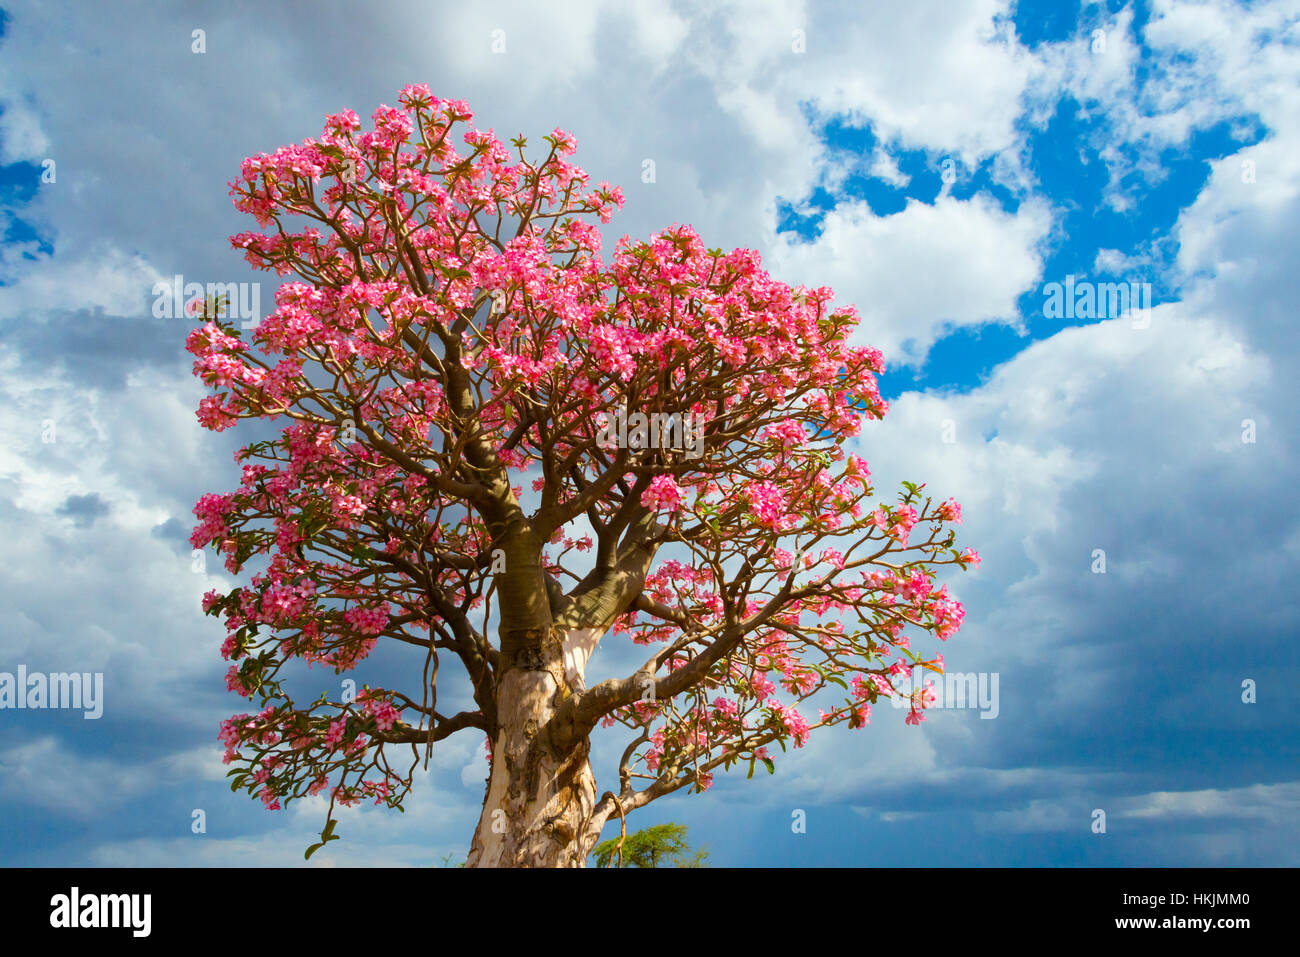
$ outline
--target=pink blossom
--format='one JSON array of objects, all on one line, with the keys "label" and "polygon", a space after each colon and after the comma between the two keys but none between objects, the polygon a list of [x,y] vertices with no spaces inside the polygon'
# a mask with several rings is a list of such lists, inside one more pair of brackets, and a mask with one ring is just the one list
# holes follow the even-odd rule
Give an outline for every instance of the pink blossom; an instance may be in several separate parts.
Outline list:
[{"label": "pink blossom", "polygon": [[341,718],[330,723],[328,730],[323,739],[324,744],[330,748],[335,749],[341,744],[346,728],[346,721]]},{"label": "pink blossom", "polygon": [[667,475],[655,476],[641,498],[641,503],[648,508],[659,510],[677,511],[682,505],[681,491],[672,477]]},{"label": "pink blossom", "polygon": [[390,613],[386,603],[381,606],[372,608],[362,607],[353,607],[344,613],[345,620],[357,631],[362,634],[372,635],[381,633],[388,624]]},{"label": "pink blossom", "polygon": [[961,507],[954,499],[950,498],[939,507],[937,513],[938,517],[943,520],[955,523],[961,523]]}]

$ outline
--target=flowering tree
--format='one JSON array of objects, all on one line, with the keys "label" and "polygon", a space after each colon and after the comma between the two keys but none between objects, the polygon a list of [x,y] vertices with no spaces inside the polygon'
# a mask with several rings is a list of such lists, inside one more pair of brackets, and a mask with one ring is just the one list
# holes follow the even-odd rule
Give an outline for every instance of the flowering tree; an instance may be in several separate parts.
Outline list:
[{"label": "flowering tree", "polygon": [[[284,423],[275,438],[242,447],[240,487],[199,500],[193,546],[218,548],[231,574],[257,563],[245,586],[204,596],[205,611],[225,618],[229,689],[259,701],[258,713],[233,716],[221,729],[232,781],[274,810],[304,795],[327,794],[331,806],[319,846],[335,838],[333,808],[369,799],[400,809],[422,752],[459,731],[486,736],[492,767],[468,865],[582,866],[606,823],[680,789],[707,790],[717,769],[773,767],[770,745],[801,747],[815,727],[868,725],[874,701],[897,692],[891,677],[943,664],[911,649],[910,631],[950,637],[964,609],[932,580],[939,567],[979,561],[953,547],[957,503],[936,503],[912,483],[890,502],[875,504],[867,465],[841,446],[887,407],[876,389],[880,352],[850,345],[856,310],[832,307],[832,290],[789,287],[767,275],[754,251],[706,249],[691,227],[675,225],[646,241],[621,240],[606,263],[593,217],[607,223],[623,194],[568,162],[575,140],[557,128],[540,163],[473,126],[465,102],[437,100],[423,84],[403,90],[400,110],[381,105],[368,132],[350,110],[328,117],[321,137],[245,160],[231,196],[262,228],[231,237],[253,266],[294,278],[277,288],[275,308],[247,338],[207,308],[187,341],[197,375],[215,391],[200,402],[199,423],[218,432],[254,416]],[[347,673],[383,641],[415,649],[409,684],[300,703],[286,690],[284,668],[295,658]],[[599,792],[588,757],[593,731],[617,724],[629,729],[616,784]],[[586,687],[586,662],[600,642],[616,640],[644,647],[639,669]],[[689,447],[642,424],[665,421],[699,440]],[[830,706],[813,722],[795,708],[819,692]],[[913,693],[906,720],[919,723],[932,696]]]}]

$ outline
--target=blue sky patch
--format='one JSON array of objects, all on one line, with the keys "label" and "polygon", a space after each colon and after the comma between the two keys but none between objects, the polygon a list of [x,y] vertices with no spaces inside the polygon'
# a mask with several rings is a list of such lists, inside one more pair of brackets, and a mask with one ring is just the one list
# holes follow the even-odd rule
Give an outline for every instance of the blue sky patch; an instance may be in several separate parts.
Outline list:
[{"label": "blue sky patch", "polygon": [[[881,393],[888,399],[910,390],[967,391],[986,381],[993,369],[1036,341],[1049,337],[1068,325],[1085,325],[1111,317],[1103,312],[1067,309],[1065,314],[1044,314],[1051,282],[1126,283],[1153,308],[1178,296],[1172,269],[1179,249],[1174,230],[1180,213],[1193,203],[1210,176],[1211,164],[1263,139],[1267,132],[1259,117],[1247,113],[1192,132],[1185,143],[1155,151],[1141,142],[1127,142],[1112,117],[1065,94],[1045,122],[1036,127],[1023,118],[1018,126],[1025,143],[1025,165],[1039,193],[1053,208],[1057,219],[1040,252],[1044,266],[1039,284],[1019,295],[1015,319],[1026,329],[1023,333],[1002,322],[952,328],[935,343],[920,370],[891,365],[881,379]],[[875,216],[886,217],[902,212],[909,202],[935,204],[948,178],[951,197],[964,201],[983,194],[1007,213],[1016,214],[1022,198],[994,177],[995,156],[986,156],[971,170],[954,158],[882,141],[871,124],[836,115],[822,120],[816,131],[833,166],[806,198],[778,198],[778,230],[809,243],[820,236],[826,214],[843,203],[865,202]],[[896,164],[899,183],[870,172],[881,151]],[[1076,34],[1049,17],[1038,42],[1064,39]],[[1030,12],[1021,4],[1017,14]]]}]

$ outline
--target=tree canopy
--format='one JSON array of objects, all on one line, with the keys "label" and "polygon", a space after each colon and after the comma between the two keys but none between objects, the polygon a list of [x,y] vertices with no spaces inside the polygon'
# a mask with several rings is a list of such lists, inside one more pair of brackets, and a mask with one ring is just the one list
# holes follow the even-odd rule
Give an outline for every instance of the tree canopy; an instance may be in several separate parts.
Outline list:
[{"label": "tree canopy", "polygon": [[[556,128],[538,159],[471,125],[472,111],[416,85],[402,91],[401,108],[379,107],[367,131],[350,109],[328,117],[321,136],[245,160],[230,194],[260,227],[230,238],[253,266],[282,277],[273,311],[248,334],[209,312],[187,338],[196,374],[213,390],[198,406],[199,423],[218,432],[252,418],[277,424],[279,433],[240,448],[238,488],[199,499],[192,545],[217,548],[240,586],[204,595],[204,610],[225,620],[228,689],[259,704],[222,725],[233,790],[243,788],[273,810],[317,793],[331,801],[320,845],[335,838],[333,808],[368,800],[399,809],[426,749],[460,732],[487,737],[492,769],[471,864],[582,864],[606,822],[683,788],[704,792],[721,769],[775,770],[771,745],[802,747],[816,728],[867,725],[877,698],[898,694],[892,679],[919,669],[941,672],[943,657],[911,645],[922,634],[947,640],[965,612],[935,575],[979,560],[953,544],[961,507],[909,482],[892,499],[876,500],[867,463],[844,446],[889,408],[876,387],[882,354],[853,340],[859,315],[825,288],[790,286],[766,273],[755,251],[709,249],[690,226],[673,225],[646,240],[620,239],[607,260],[599,228],[623,202],[623,193],[570,163],[575,138]],[[292,661],[352,673],[383,642],[413,655],[404,686],[294,700],[285,677]],[[610,787],[598,796],[589,756],[592,732],[616,725],[628,742]],[[643,649],[639,667],[586,687],[586,662],[600,643]],[[905,718],[917,724],[932,696],[915,691]],[[815,696],[827,706],[810,718],[798,706]]]}]

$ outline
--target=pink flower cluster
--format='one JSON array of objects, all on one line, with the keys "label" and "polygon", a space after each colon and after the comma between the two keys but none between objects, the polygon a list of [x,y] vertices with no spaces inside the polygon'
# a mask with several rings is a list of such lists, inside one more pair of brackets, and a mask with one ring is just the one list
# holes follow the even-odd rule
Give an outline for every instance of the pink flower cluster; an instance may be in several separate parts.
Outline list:
[{"label": "pink flower cluster", "polygon": [[763,481],[750,485],[746,490],[746,496],[759,525],[775,531],[780,531],[792,526],[796,517],[787,513],[785,496],[782,490],[773,482]]},{"label": "pink flower cluster", "polygon": [[681,491],[672,476],[665,475],[655,476],[641,498],[642,505],[655,510],[677,511],[682,505]]},{"label": "pink flower cluster", "polygon": [[364,635],[376,635],[383,631],[391,617],[389,609],[386,603],[376,607],[354,607],[347,610],[344,614],[344,619],[358,632]]},{"label": "pink flower cluster", "polygon": [[914,507],[907,505],[900,505],[891,511],[879,506],[872,514],[871,519],[872,523],[882,530],[901,545],[906,547],[911,533],[918,520],[918,515]]},{"label": "pink flower cluster", "polygon": [[793,738],[796,747],[803,747],[806,742],[810,729],[806,721],[793,706],[785,706],[775,699],[769,699],[766,706],[771,710],[773,717]]}]

